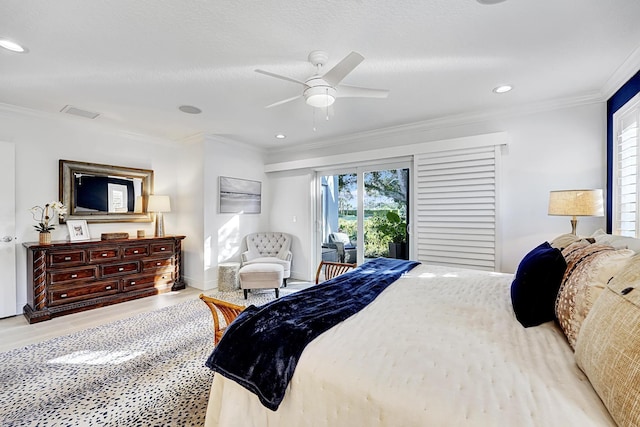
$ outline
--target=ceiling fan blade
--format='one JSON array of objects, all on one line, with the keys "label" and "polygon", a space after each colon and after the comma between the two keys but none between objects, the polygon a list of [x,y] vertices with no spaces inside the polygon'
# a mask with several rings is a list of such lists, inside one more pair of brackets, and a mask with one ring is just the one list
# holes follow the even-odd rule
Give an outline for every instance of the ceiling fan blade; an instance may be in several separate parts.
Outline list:
[{"label": "ceiling fan blade", "polygon": [[330,70],[322,76],[322,79],[332,86],[336,86],[357,66],[364,60],[364,57],[360,54],[356,52],[351,52]]},{"label": "ceiling fan blade", "polygon": [[282,100],[266,106],[265,108],[269,108],[284,104],[295,100],[302,97],[302,95],[298,95],[296,96]]},{"label": "ceiling fan blade", "polygon": [[374,98],[387,98],[390,90],[379,89],[367,88],[345,85],[340,85],[336,87],[336,97],[351,97]]},{"label": "ceiling fan blade", "polygon": [[253,70],[258,73],[273,77],[284,80],[303,85],[303,86],[308,87],[308,85],[304,82],[288,77],[277,74],[262,70],[258,69]]}]

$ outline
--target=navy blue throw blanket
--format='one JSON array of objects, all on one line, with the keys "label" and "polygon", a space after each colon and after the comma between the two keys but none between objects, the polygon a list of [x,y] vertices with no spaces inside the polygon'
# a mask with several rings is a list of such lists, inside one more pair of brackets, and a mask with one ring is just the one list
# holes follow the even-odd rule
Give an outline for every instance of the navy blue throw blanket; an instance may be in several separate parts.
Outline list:
[{"label": "navy blue throw blanket", "polygon": [[214,371],[236,382],[257,395],[263,405],[274,411],[279,407],[302,352],[308,343],[330,328],[361,310],[371,302],[385,289],[403,274],[416,266],[419,262],[382,258],[378,258],[365,263],[356,269],[323,283],[273,301],[260,307],[251,305],[245,309],[227,329],[221,340],[207,360],[206,365]]}]

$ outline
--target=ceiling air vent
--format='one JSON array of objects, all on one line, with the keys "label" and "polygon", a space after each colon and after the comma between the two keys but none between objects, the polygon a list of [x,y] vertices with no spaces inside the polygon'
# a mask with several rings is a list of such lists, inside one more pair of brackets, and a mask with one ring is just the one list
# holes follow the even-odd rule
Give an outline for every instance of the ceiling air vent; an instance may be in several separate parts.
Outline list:
[{"label": "ceiling air vent", "polygon": [[81,109],[68,105],[67,105],[62,109],[60,110],[61,112],[86,118],[93,119],[97,118],[97,117],[101,114]]}]

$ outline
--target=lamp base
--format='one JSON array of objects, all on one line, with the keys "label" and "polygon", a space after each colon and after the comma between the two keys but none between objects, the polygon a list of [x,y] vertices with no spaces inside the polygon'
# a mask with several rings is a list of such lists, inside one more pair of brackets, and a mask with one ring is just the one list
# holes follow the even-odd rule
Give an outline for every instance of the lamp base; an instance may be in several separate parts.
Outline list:
[{"label": "lamp base", "polygon": [[573,216],[573,218],[571,220],[572,231],[571,234],[576,235],[577,224],[577,220],[576,216]]},{"label": "lamp base", "polygon": [[156,215],[156,220],[155,237],[164,237],[164,226],[163,213],[161,212],[157,212]]}]

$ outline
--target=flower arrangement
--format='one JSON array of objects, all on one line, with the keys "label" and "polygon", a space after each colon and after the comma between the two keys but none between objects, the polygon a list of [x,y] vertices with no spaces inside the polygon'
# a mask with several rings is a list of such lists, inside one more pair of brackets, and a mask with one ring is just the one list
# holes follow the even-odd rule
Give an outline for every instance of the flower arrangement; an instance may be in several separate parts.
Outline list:
[{"label": "flower arrangement", "polygon": [[57,212],[59,217],[63,217],[67,214],[67,209],[59,200],[45,204],[44,207],[39,206],[35,206],[30,209],[34,220],[39,223],[33,227],[40,233],[47,233],[56,228],[54,225],[50,223],[53,213]]}]

